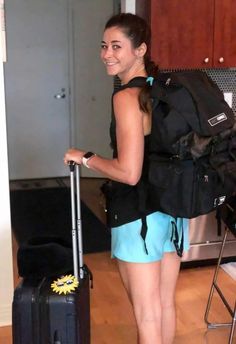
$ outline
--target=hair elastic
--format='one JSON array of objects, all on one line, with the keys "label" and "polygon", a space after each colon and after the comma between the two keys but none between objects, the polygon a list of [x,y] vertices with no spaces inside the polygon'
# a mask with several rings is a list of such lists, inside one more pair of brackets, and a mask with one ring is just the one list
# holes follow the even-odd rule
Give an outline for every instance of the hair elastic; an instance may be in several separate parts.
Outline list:
[{"label": "hair elastic", "polygon": [[149,76],[148,78],[147,76],[146,82],[150,84],[151,87],[153,85],[154,77]]}]

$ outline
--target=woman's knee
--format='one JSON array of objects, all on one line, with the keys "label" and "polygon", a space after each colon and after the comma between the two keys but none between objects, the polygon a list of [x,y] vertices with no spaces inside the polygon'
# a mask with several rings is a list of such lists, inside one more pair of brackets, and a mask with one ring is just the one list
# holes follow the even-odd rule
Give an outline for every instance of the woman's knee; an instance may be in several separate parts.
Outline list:
[{"label": "woman's knee", "polygon": [[138,324],[153,323],[157,323],[155,324],[161,323],[162,308],[161,305],[160,299],[154,298],[148,302],[145,299],[144,302],[137,302],[133,301],[133,307],[136,320]]},{"label": "woman's knee", "polygon": [[162,311],[159,303],[158,305],[151,305],[147,306],[139,305],[134,305],[134,312],[137,326],[139,342],[141,344],[141,343],[150,344],[157,343],[157,344],[162,342],[162,317],[161,313]]},{"label": "woman's knee", "polygon": [[161,305],[161,308],[164,309],[175,308],[175,299],[174,295],[168,295],[168,297],[161,297],[160,301]]}]

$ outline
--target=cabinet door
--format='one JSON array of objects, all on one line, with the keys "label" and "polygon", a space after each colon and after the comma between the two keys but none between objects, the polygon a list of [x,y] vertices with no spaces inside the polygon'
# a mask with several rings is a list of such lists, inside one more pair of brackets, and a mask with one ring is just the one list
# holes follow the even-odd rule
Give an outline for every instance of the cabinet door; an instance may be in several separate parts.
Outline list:
[{"label": "cabinet door", "polygon": [[215,0],[215,24],[214,43],[214,47],[213,66],[217,68],[236,67],[236,0]]},{"label": "cabinet door", "polygon": [[213,53],[214,7],[214,0],[151,0],[150,18],[152,33],[152,49],[151,51],[153,60],[158,64],[161,69],[178,69],[201,68],[206,68],[212,66]]}]

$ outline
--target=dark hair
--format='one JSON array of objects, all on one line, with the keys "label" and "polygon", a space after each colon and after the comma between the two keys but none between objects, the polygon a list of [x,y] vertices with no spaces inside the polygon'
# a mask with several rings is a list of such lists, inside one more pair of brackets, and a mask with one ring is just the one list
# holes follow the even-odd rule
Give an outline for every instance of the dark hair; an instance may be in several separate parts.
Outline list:
[{"label": "dark hair", "polygon": [[[147,51],[144,57],[145,68],[147,72],[148,76],[157,77],[158,67],[151,59],[150,51],[151,39],[151,31],[149,26],[145,20],[137,15],[129,13],[121,13],[111,17],[107,22],[105,26],[105,30],[112,27],[117,27],[123,31],[126,36],[130,39],[134,48],[138,48],[142,43],[145,43],[147,47]],[[140,92],[139,97],[139,102],[141,110],[145,112],[149,112],[150,106],[150,85],[147,83]]]}]

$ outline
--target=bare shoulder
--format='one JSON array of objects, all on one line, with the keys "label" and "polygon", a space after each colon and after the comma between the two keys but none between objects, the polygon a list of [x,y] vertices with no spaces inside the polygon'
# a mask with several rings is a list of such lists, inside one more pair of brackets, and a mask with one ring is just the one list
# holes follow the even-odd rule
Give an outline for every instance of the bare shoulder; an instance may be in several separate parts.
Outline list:
[{"label": "bare shoulder", "polygon": [[127,88],[116,93],[113,98],[113,102],[115,107],[117,106],[121,106],[124,104],[126,107],[130,105],[131,106],[138,106],[138,96],[140,92],[140,88],[134,87],[132,88]]}]

